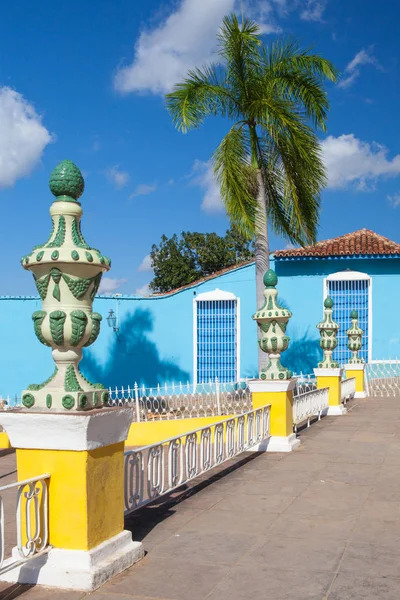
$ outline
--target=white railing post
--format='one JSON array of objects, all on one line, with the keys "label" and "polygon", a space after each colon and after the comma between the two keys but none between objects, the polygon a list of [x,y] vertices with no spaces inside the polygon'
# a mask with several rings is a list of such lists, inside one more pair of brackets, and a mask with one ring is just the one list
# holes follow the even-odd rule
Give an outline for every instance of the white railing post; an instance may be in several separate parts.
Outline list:
[{"label": "white railing post", "polygon": [[216,395],[217,409],[217,413],[219,417],[221,414],[220,395],[220,386],[218,377],[217,376],[215,380],[216,390]]},{"label": "white railing post", "polygon": [[134,385],[135,404],[136,410],[136,421],[139,422],[140,422],[141,419],[140,414],[139,395],[137,382],[135,382]]}]

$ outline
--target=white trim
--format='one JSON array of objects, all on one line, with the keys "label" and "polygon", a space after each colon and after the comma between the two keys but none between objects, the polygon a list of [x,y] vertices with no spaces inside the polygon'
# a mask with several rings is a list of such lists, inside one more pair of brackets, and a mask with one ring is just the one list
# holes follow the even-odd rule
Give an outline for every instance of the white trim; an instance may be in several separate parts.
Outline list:
[{"label": "white trim", "polygon": [[373,281],[371,276],[370,278],[369,286],[368,301],[369,306],[368,309],[369,310],[368,317],[368,328],[369,332],[368,341],[368,363],[372,358],[373,335],[373,323],[372,319],[373,311],[373,298],[372,291]]},{"label": "white trim", "polygon": [[11,446],[15,448],[57,450],[87,451],[125,441],[127,438],[133,415],[133,408],[124,407],[106,408],[80,413],[27,412],[16,410],[0,412],[0,423],[7,432]]},{"label": "white trim", "polygon": [[272,436],[253,447],[248,451],[261,452],[291,452],[300,445],[300,439],[295,436],[297,435],[293,433],[288,436]]},{"label": "white trim", "polygon": [[331,274],[326,277],[326,280],[331,281],[342,281],[363,280],[368,280],[372,278],[368,275],[361,272],[349,270],[346,270],[337,272]]},{"label": "white trim", "polygon": [[241,350],[240,307],[240,298],[231,293],[216,288],[215,290],[200,294],[193,299],[193,388],[198,384],[197,361],[197,347],[198,343],[197,326],[197,302],[202,301],[235,301],[235,339],[236,381],[240,381],[240,368],[241,364],[240,355]]},{"label": "white trim", "polygon": [[320,376],[321,377],[325,376],[328,377],[342,377],[343,372],[343,368],[314,368],[313,370],[316,377]]},{"label": "white trim", "polygon": [[283,392],[290,391],[294,389],[298,378],[292,378],[287,380],[266,380],[256,379],[248,381],[248,385],[251,393],[258,392]]},{"label": "white trim", "polygon": [[343,415],[347,413],[347,408],[341,404],[337,406],[329,406],[327,412],[327,416],[339,416]]},{"label": "white trim", "polygon": [[193,358],[193,385],[196,386],[197,384],[197,327],[197,307],[196,298],[194,298],[193,301]]},{"label": "white trim", "polygon": [[369,333],[368,338],[368,362],[371,362],[372,358],[373,336],[373,321],[372,317],[373,313],[373,303],[372,288],[373,282],[372,277],[365,273],[356,271],[346,270],[333,273],[324,278],[323,283],[323,301],[325,300],[328,294],[328,281],[369,281],[368,290],[368,329]]},{"label": "white trim", "polygon": [[235,312],[236,320],[235,345],[236,343],[236,380],[240,382],[240,373],[241,355],[240,357],[241,351],[241,338],[240,319],[241,315],[240,314],[240,299],[238,296],[236,299],[236,308]]},{"label": "white trim", "polygon": [[344,365],[344,368],[346,372],[349,371],[358,371],[365,370],[365,363],[360,363],[358,364],[348,364]]},{"label": "white trim", "polygon": [[[124,531],[89,551],[52,548],[47,552],[32,558],[5,572],[0,575],[0,580],[13,583],[28,584],[36,584],[64,589],[76,590],[93,591],[116,575],[143,558],[144,554],[143,544],[139,542],[133,542],[131,532]],[[4,562],[5,566],[14,562],[16,557],[19,558],[18,549],[14,548],[12,557]]]},{"label": "white trim", "polygon": [[230,300],[236,300],[237,297],[232,293],[221,290],[217,287],[215,290],[207,292],[202,293],[196,296],[194,299],[195,302],[200,301],[207,301]]}]

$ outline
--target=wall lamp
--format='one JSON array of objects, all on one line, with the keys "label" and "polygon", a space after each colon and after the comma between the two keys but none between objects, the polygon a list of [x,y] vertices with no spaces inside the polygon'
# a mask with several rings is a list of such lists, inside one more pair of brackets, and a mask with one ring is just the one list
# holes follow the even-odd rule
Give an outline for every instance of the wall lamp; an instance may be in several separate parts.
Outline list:
[{"label": "wall lamp", "polygon": [[110,309],[109,313],[106,319],[109,327],[113,329],[114,333],[119,331],[118,322],[117,316],[113,309]]}]

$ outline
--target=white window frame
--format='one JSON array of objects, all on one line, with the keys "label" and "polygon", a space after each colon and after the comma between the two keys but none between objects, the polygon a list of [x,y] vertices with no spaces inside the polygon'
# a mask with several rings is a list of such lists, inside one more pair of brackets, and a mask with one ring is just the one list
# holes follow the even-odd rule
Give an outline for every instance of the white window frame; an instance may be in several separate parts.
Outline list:
[{"label": "white window frame", "polygon": [[361,281],[359,280],[369,281],[368,290],[368,333],[369,331],[368,340],[368,362],[371,362],[372,358],[373,330],[372,307],[372,277],[365,273],[351,270],[346,270],[333,273],[326,277],[323,282],[323,300],[325,300],[328,294],[328,281]]},{"label": "white window frame", "polygon": [[240,298],[231,293],[216,288],[215,290],[198,294],[193,300],[193,381],[195,386],[198,383],[197,370],[197,302],[202,301],[213,301],[234,300],[236,303],[236,312],[235,310],[236,326],[235,344],[236,350],[236,381],[240,381],[240,355],[241,351],[240,346]]}]

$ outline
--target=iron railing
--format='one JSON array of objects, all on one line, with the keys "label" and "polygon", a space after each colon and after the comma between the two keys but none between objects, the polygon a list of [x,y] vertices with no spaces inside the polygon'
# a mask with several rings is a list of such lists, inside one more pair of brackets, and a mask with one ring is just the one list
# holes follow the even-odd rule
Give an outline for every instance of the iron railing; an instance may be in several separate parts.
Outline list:
[{"label": "iron railing", "polygon": [[348,378],[341,381],[341,399],[344,404],[346,404],[348,400],[354,398],[356,390],[356,382],[355,378]]},{"label": "iron railing", "polygon": [[[45,474],[37,477],[14,483],[0,487],[0,574],[43,552],[48,549],[48,490],[47,486],[50,475]],[[5,529],[6,523],[3,497],[5,491],[15,489],[17,490],[16,506],[17,552],[10,557],[5,559],[6,550],[5,545]]]},{"label": "iron railing", "polygon": [[226,383],[222,383],[216,380],[207,384],[173,384],[148,388],[135,384],[131,387],[109,389],[109,406],[122,406],[127,405],[135,407],[134,421],[138,422],[145,421],[168,420],[186,418],[231,415],[242,413],[252,408],[251,394],[246,381]]},{"label": "iron railing", "polygon": [[270,437],[270,404],[257,409],[252,410],[199,429],[141,448],[125,452],[125,481],[124,485],[125,513],[131,512],[178,488],[188,482],[239,454],[256,446]]},{"label": "iron railing", "polygon": [[297,395],[293,397],[293,419],[294,431],[297,432],[298,425],[302,422],[307,421],[307,426],[309,428],[312,417],[317,417],[319,421],[323,413],[328,408],[329,388],[322,388],[318,389],[314,389]]},{"label": "iron railing", "polygon": [[399,359],[389,359],[385,360],[374,360],[366,364],[366,368],[365,372],[366,378],[366,391],[368,396],[377,397],[383,397],[388,396],[392,397],[396,396],[400,396],[400,363]]}]

